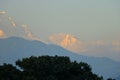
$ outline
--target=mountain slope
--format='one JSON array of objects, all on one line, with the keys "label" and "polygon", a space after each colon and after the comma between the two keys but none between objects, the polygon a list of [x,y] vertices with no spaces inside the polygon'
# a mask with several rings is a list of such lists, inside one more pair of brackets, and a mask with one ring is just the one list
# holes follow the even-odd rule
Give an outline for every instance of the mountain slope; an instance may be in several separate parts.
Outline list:
[{"label": "mountain slope", "polygon": [[101,57],[103,58],[97,57],[89,57],[80,55],[69,51],[64,49],[61,47],[54,45],[50,44],[46,44],[42,42],[38,41],[34,41],[26,40],[21,38],[15,37],[10,37],[12,38],[0,39],[0,64],[5,63],[11,63],[13,64],[16,60],[21,59],[24,57],[34,56],[47,55],[54,55],[65,56],[69,56],[71,60],[75,60],[80,62],[81,61],[86,62],[92,66],[93,70],[93,72],[98,73],[96,74],[102,75],[106,78],[110,77],[114,77],[113,78],[119,75],[120,73],[120,62],[117,62],[107,58]]}]

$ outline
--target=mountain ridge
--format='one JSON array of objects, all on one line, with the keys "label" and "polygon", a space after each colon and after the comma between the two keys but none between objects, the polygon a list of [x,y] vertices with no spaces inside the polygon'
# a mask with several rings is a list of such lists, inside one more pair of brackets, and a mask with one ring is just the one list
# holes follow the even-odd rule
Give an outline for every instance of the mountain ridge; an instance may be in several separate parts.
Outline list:
[{"label": "mountain ridge", "polygon": [[120,62],[115,61],[111,59],[103,57],[93,57],[85,56],[75,53],[69,51],[59,46],[51,44],[46,44],[40,41],[33,40],[29,40],[18,37],[10,37],[8,38],[0,39],[0,64],[5,63],[14,63],[16,60],[21,59],[24,57],[35,56],[48,55],[53,56],[51,55],[66,56],[70,57],[71,60],[75,60],[79,62],[81,61],[86,62],[92,66],[94,72],[100,75],[103,75],[105,78],[112,77],[114,78],[120,74],[119,67],[120,69]]}]

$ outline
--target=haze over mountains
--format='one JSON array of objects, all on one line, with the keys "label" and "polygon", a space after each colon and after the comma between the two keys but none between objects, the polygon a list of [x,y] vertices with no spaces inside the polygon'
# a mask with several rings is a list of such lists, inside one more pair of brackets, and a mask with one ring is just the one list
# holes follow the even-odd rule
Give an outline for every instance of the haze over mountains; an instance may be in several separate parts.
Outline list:
[{"label": "haze over mountains", "polygon": [[[13,18],[7,15],[7,12],[3,11],[1,11],[0,14],[0,64],[5,63],[13,63],[18,59],[20,59],[24,57],[34,56],[47,55],[55,55],[64,56],[68,56],[72,59],[71,60],[83,61],[89,63],[92,67],[94,72],[100,75],[103,75],[105,78],[112,77],[114,78],[119,76],[120,74],[120,62],[115,61],[111,59],[103,57],[87,57],[90,56],[102,56],[102,54],[106,54],[106,57],[109,57],[114,54],[115,55],[119,54],[120,46],[119,41],[113,42],[108,44],[108,43],[100,41],[93,42],[89,42],[87,43],[78,39],[74,36],[69,34],[64,34],[64,33],[52,35],[49,38],[49,39],[52,44],[47,44],[39,38],[34,35],[29,29],[27,25],[19,24],[16,23]],[[120,56],[115,56],[118,58],[120,57]],[[83,56],[83,53],[84,55],[88,55],[87,56]],[[80,55],[81,53],[82,55]]]}]

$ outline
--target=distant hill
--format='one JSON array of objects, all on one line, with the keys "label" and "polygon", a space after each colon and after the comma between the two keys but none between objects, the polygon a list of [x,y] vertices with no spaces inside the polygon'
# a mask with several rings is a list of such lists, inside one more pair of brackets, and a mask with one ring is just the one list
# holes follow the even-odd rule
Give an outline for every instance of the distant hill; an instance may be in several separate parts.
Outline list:
[{"label": "distant hill", "polygon": [[89,57],[77,54],[64,49],[64,48],[61,47],[56,45],[50,44],[46,44],[42,42],[38,41],[34,41],[26,40],[22,38],[14,37],[9,37],[11,38],[1,39],[0,40],[0,64],[5,63],[11,63],[13,64],[16,60],[21,59],[24,57],[34,56],[49,55],[54,56],[52,55],[66,56],[70,57],[71,60],[75,60],[79,62],[81,61],[86,62],[92,66],[93,70],[93,72],[94,72],[105,77],[106,78],[110,77],[114,78],[120,75],[120,62],[117,62],[108,58],[102,57]]}]

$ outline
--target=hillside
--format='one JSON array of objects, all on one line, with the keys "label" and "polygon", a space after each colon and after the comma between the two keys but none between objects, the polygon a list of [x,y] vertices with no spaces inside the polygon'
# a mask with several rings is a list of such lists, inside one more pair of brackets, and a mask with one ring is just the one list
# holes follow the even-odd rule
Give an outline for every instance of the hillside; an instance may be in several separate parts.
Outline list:
[{"label": "hillside", "polygon": [[120,62],[117,62],[112,60],[108,58],[102,57],[89,57],[77,54],[64,49],[61,47],[54,45],[50,44],[46,44],[42,42],[38,41],[33,41],[27,40],[20,38],[16,37],[12,37],[10,38],[0,39],[0,64],[5,63],[11,63],[13,64],[16,60],[21,59],[24,57],[35,56],[48,55],[52,56],[55,55],[62,56],[66,56],[71,57],[69,58],[73,61],[75,60],[79,62],[81,61],[86,62],[92,66],[93,70],[93,72],[94,72],[101,76],[102,75],[106,78],[110,77],[114,78],[118,76],[119,76],[120,72]]}]

